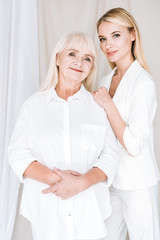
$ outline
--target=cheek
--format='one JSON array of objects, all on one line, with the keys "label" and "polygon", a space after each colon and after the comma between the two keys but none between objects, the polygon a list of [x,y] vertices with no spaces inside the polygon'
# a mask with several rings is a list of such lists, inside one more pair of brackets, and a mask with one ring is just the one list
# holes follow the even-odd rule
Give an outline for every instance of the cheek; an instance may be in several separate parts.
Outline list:
[{"label": "cheek", "polygon": [[84,74],[85,74],[85,77],[87,77],[90,73],[92,69],[92,66],[86,66],[86,70]]},{"label": "cheek", "polygon": [[90,73],[93,67],[93,65],[89,65],[91,66],[88,66],[88,73]]},{"label": "cheek", "polygon": [[124,38],[120,45],[122,47],[124,48],[122,49],[131,50],[132,42],[131,43],[130,39],[126,38],[125,40]]},{"label": "cheek", "polygon": [[103,43],[99,45],[101,46],[100,47],[103,52],[105,52],[105,44]]}]

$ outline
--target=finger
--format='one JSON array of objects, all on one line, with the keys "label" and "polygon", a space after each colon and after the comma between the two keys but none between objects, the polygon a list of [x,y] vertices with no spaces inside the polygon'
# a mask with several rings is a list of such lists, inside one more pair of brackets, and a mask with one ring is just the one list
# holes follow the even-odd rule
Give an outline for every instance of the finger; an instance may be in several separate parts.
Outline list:
[{"label": "finger", "polygon": [[49,187],[45,189],[44,188],[41,192],[42,194],[55,193],[57,189],[55,186],[50,186],[52,187]]},{"label": "finger", "polygon": [[104,85],[102,88],[103,91],[108,92],[106,87]]},{"label": "finger", "polygon": [[81,174],[79,172],[72,170],[67,170],[66,172],[72,175],[76,176],[80,176]]},{"label": "finger", "polygon": [[62,178],[66,176],[64,171],[61,171],[61,170],[54,167],[53,169],[55,173],[62,177]]},{"label": "finger", "polygon": [[74,171],[72,171],[71,174],[75,176],[81,176],[81,173]]}]

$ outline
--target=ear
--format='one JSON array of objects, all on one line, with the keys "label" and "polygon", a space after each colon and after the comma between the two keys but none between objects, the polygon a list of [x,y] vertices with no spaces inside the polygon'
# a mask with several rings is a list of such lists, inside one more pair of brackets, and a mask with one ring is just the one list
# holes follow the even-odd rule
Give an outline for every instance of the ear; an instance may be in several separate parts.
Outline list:
[{"label": "ear", "polygon": [[136,34],[134,28],[131,33],[131,41],[134,41],[136,38]]}]

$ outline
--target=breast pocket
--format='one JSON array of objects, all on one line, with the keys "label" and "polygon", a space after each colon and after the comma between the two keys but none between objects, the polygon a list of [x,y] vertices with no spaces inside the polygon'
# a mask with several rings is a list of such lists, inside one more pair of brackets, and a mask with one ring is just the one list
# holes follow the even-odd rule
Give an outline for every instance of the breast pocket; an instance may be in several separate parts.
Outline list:
[{"label": "breast pocket", "polygon": [[82,124],[81,127],[81,144],[82,148],[87,150],[98,151],[102,150],[104,144],[105,138],[105,134],[106,128],[107,127],[98,125],[90,124]]}]

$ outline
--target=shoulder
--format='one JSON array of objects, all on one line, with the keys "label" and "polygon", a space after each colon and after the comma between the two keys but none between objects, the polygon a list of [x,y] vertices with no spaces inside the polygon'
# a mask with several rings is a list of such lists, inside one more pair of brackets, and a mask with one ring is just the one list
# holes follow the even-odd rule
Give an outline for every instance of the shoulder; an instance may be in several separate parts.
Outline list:
[{"label": "shoulder", "polygon": [[100,79],[99,87],[105,86],[108,87],[109,86],[113,76],[115,72],[116,67],[113,69],[112,70],[110,73],[108,73],[102,77],[101,81]]},{"label": "shoulder", "polygon": [[41,106],[42,103],[46,101],[47,101],[47,96],[48,98],[49,91],[46,91],[42,92],[37,92],[30,96],[22,105],[22,109],[31,109],[31,108],[35,109],[36,107]]},{"label": "shoulder", "polygon": [[151,74],[150,74],[140,65],[138,61],[136,61],[134,68],[133,77],[137,83],[137,84],[146,83],[146,84],[149,83],[154,84],[153,78],[152,78]]},{"label": "shoulder", "polygon": [[148,105],[150,103],[155,104],[153,103],[157,104],[156,95],[156,89],[155,84],[151,75],[138,63],[137,65],[136,63],[136,68],[134,69],[135,71],[133,72],[129,82],[128,83],[128,89],[130,89],[130,99],[135,101],[137,98],[141,102],[145,101]]},{"label": "shoulder", "polygon": [[134,77],[135,85],[135,89],[140,89],[144,91],[151,91],[149,92],[155,91],[155,84],[153,79],[151,75],[152,74],[150,74],[139,64],[138,63],[137,70],[135,73]]},{"label": "shoulder", "polygon": [[99,113],[102,112],[100,113],[105,114],[105,112],[103,108],[97,103],[92,95],[89,91],[86,91],[86,99],[85,104],[88,105],[88,108],[89,106],[91,111],[93,109],[96,113],[98,110]]}]

